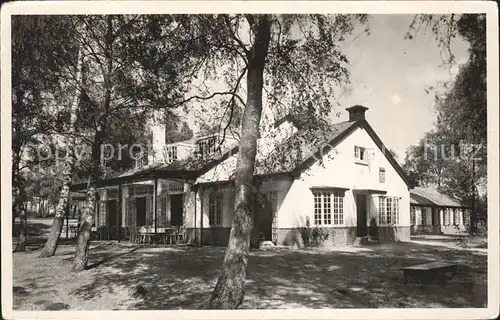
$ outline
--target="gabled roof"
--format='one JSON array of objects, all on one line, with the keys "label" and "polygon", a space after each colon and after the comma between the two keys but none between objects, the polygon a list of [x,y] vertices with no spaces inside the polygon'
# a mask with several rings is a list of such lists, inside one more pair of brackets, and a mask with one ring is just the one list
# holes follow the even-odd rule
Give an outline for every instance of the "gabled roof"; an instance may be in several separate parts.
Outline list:
[{"label": "gabled roof", "polygon": [[319,151],[326,151],[325,147],[331,146],[331,142],[349,132],[349,129],[355,126],[356,122],[342,122],[333,125],[306,130],[306,129],[299,130],[274,149],[265,159],[256,159],[255,175],[263,175],[285,173],[292,173],[295,171],[316,153]]},{"label": "gabled roof", "polygon": [[416,187],[410,190],[410,204],[416,205],[427,206],[455,207],[468,207],[459,201],[445,194],[438,191],[437,189],[433,188]]},{"label": "gabled roof", "polygon": [[404,171],[394,158],[389,150],[384,144],[365,119],[354,121],[347,121],[323,127],[307,130],[300,130],[275,149],[267,158],[257,162],[256,165],[255,174],[259,175],[283,173],[287,173],[298,174],[307,168],[336,146],[345,138],[357,128],[361,127],[365,129],[368,134],[384,154],[389,162],[407,185],[409,188],[410,184]]},{"label": "gabled roof", "polygon": [[[269,153],[266,158],[256,157],[254,174],[259,176],[281,174],[298,174],[309,167],[315,162],[332,149],[357,128],[364,128],[406,184],[410,186],[409,182],[402,168],[393,157],[390,151],[385,146],[365,119],[354,121],[348,121],[326,126],[320,126],[310,129],[300,129]],[[161,163],[156,163],[143,168],[129,171],[116,178],[103,181],[106,185],[113,183],[148,178],[176,178],[193,179],[209,171],[209,170],[238,152],[238,143],[234,142],[219,154],[215,154],[209,157],[200,158],[195,155],[169,164]]]}]

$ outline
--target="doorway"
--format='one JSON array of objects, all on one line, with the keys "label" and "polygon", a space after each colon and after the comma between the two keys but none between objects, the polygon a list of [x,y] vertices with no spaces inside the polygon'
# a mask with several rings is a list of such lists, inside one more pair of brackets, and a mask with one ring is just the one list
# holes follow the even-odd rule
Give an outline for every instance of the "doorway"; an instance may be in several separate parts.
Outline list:
[{"label": "doorway", "polygon": [[117,200],[108,200],[106,204],[107,206],[107,219],[106,224],[108,227],[108,239],[111,240],[117,240],[118,238],[117,229],[118,223],[117,219],[118,215],[117,204]]},{"label": "doorway", "polygon": [[136,206],[136,226],[138,227],[147,225],[146,224],[146,199],[145,197],[135,198]]},{"label": "doorway", "polygon": [[367,195],[365,194],[357,194],[356,196],[355,194],[357,213],[357,237],[363,237],[367,236]]},{"label": "doorway", "polygon": [[183,194],[176,194],[170,196],[170,201],[171,221],[171,225],[176,226],[182,226],[183,224]]}]

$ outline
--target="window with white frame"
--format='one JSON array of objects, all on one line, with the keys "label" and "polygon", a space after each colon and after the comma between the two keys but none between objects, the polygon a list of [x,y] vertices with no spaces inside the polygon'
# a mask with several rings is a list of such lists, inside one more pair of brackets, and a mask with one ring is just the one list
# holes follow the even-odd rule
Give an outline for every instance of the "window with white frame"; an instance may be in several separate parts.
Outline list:
[{"label": "window with white frame", "polygon": [[209,193],[209,213],[209,226],[212,227],[217,227],[222,226],[222,219],[223,193],[221,192],[213,191]]},{"label": "window with white frame", "polygon": [[454,215],[454,225],[460,225],[460,212],[457,208],[453,209]]},{"label": "window with white frame", "polygon": [[330,225],[344,225],[344,194],[342,191],[324,190],[313,190],[314,200],[314,225],[318,226],[323,225],[329,226]]},{"label": "window with white frame", "polygon": [[416,217],[415,208],[416,207],[412,206],[410,208],[410,224],[413,226],[417,225],[416,224]]},{"label": "window with white frame", "polygon": [[385,168],[379,168],[379,183],[385,183]]},{"label": "window with white frame", "polygon": [[422,226],[426,226],[427,224],[427,209],[423,207],[421,209],[421,220],[422,220],[421,224]]},{"label": "window with white frame", "polygon": [[175,145],[169,145],[164,147],[164,160],[166,163],[170,163],[177,160],[177,146]]},{"label": "window with white frame", "polygon": [[168,193],[170,194],[174,194],[183,193],[184,191],[184,187],[183,183],[171,182],[168,185]]},{"label": "window with white frame", "polygon": [[198,151],[201,156],[205,156],[209,155],[218,151],[219,147],[217,144],[217,137],[213,136],[211,137],[200,139],[197,143],[198,147]]},{"label": "window with white frame", "polygon": [[279,199],[279,192],[277,191],[271,191],[267,193],[267,198],[270,202],[271,207],[272,219],[272,241],[276,242],[278,238],[278,221]]},{"label": "window with white frame", "polygon": [[462,209],[463,220],[463,224],[465,225],[469,225],[470,218],[469,213],[470,212],[466,209],[464,209],[463,211]]},{"label": "window with white frame", "polygon": [[366,148],[361,147],[357,146],[354,147],[354,151],[355,159],[358,160],[367,160],[367,157]]},{"label": "window with white frame", "polygon": [[379,225],[397,225],[399,222],[399,203],[400,197],[379,197]]},{"label": "window with white frame", "polygon": [[445,208],[444,211],[444,225],[449,226],[451,223],[451,212],[450,208]]}]

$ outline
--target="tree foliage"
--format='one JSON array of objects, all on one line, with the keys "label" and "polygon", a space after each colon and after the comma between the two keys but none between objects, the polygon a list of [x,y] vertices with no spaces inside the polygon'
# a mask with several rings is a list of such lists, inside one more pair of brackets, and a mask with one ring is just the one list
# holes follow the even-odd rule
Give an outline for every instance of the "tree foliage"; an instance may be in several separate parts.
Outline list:
[{"label": "tree foliage", "polygon": [[[195,42],[201,58],[199,67],[193,71],[202,78],[198,93],[189,96],[183,103],[194,101],[204,101],[220,98],[221,119],[227,119],[222,126],[224,132],[230,127],[237,105],[243,106],[240,141],[235,180],[235,211],[228,247],[219,279],[210,300],[210,308],[237,308],[242,302],[248,252],[254,212],[251,204],[253,176],[262,112],[264,103],[271,107],[278,118],[289,113],[300,119],[322,119],[336,108],[333,88],[340,83],[348,81],[347,60],[337,45],[352,31],[354,21],[366,22],[366,16],[334,15],[268,15],[236,14],[232,15],[192,15],[181,20],[181,25]],[[217,90],[202,84],[208,79],[223,80],[223,89]]]},{"label": "tree foliage", "polygon": [[433,130],[425,135],[418,146],[410,148],[407,152],[405,167],[416,183],[423,185],[433,184],[467,204],[473,206],[473,221],[477,210],[478,187],[485,187],[486,169],[487,126],[486,73],[486,16],[479,14],[465,14],[461,15],[444,16],[437,19],[433,16],[418,17],[414,20],[431,25],[437,37],[439,45],[448,50],[451,64],[454,57],[450,50],[452,38],[460,37],[469,43],[469,58],[467,62],[459,67],[459,71],[455,79],[444,94],[436,96],[437,121]]}]

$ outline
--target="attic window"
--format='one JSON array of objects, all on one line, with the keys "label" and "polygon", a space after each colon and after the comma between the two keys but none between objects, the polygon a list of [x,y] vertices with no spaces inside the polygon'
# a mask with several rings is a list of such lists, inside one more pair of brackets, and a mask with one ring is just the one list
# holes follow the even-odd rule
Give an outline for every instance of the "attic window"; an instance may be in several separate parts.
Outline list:
[{"label": "attic window", "polygon": [[355,159],[358,160],[366,161],[367,159],[367,155],[366,148],[360,147],[355,145],[354,150]]},{"label": "attic window", "polygon": [[171,146],[166,146],[164,150],[164,159],[166,163],[170,163],[177,160],[177,146],[175,145],[169,145]]},{"label": "attic window", "polygon": [[198,152],[203,156],[209,155],[218,151],[217,139],[214,135],[213,137],[205,138],[197,142],[198,146]]}]

